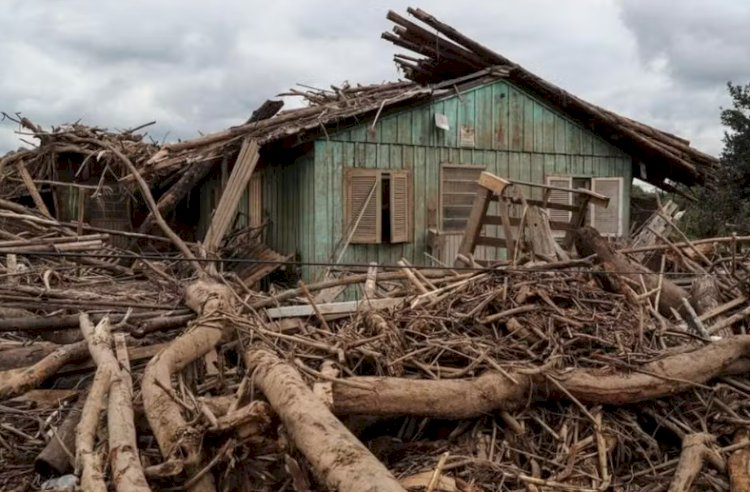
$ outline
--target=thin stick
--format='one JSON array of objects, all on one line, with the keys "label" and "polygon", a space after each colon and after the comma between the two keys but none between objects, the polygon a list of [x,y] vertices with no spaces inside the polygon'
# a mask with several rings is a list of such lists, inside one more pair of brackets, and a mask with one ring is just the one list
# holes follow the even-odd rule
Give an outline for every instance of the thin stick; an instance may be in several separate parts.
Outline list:
[{"label": "thin stick", "polygon": [[311,294],[304,282],[301,279],[298,283],[299,288],[300,288],[303,294],[307,299],[316,315],[326,331],[331,332],[330,328],[326,320],[320,311]]},{"label": "thin stick", "polygon": [[449,456],[449,452],[445,452],[440,457],[436,467],[428,485],[425,492],[433,492],[439,484],[442,472],[442,471]]}]

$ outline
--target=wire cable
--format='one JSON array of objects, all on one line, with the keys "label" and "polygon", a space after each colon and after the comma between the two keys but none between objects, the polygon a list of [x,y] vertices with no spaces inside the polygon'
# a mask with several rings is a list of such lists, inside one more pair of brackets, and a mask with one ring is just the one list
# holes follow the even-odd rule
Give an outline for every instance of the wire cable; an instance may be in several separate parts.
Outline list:
[{"label": "wire cable", "polygon": [[[120,259],[156,261],[214,263],[231,264],[244,264],[327,267],[368,269],[372,264],[280,260],[245,258],[201,258],[189,259],[182,257],[173,257],[165,255],[131,254],[97,253],[81,253],[54,251],[42,252],[38,251],[28,252],[21,250],[1,249],[0,253],[21,256],[75,258]],[[525,273],[543,273],[562,270],[553,266],[549,268],[544,268],[540,266],[528,267],[512,267],[508,265],[500,264],[484,267],[478,266],[408,265],[404,266],[396,264],[377,264],[378,268],[389,270],[415,269],[422,270],[440,270],[470,272]],[[731,272],[675,272],[635,271],[610,271],[579,268],[574,263],[568,266],[580,272],[595,274],[609,273],[629,275],[657,275],[685,277],[690,276],[721,275],[731,276]],[[581,260],[580,265],[586,265],[587,261]]]}]

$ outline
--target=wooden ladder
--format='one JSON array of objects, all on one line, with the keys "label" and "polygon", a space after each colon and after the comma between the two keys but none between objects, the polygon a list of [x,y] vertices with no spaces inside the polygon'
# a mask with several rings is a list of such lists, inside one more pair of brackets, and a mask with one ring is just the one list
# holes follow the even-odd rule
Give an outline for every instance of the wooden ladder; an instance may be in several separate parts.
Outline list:
[{"label": "wooden ladder", "polygon": [[[505,179],[487,172],[482,172],[478,180],[478,189],[475,197],[455,263],[459,267],[472,257],[477,246],[485,246],[505,248],[509,257],[513,257],[515,245],[513,227],[521,227],[523,219],[510,216],[509,205],[514,204],[567,211],[572,213],[570,222],[549,221],[550,229],[565,231],[563,247],[570,250],[573,243],[573,232],[584,225],[589,204],[607,208],[610,198],[585,189],[573,189],[514,180]],[[572,205],[550,202],[549,198],[553,191],[562,191],[578,197],[578,203]],[[518,186],[541,188],[543,192],[542,200],[526,199]],[[504,238],[481,235],[484,225],[502,226]],[[493,201],[498,201],[499,215],[488,215],[489,204]],[[507,192],[514,188],[514,197]]]}]

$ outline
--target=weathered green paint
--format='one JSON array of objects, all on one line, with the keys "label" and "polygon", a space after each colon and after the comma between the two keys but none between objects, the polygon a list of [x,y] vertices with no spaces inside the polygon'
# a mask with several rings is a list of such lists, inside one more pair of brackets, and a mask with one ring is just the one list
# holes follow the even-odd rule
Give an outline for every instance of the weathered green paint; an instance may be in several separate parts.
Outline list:
[{"label": "weathered green paint", "polygon": [[[314,153],[310,152],[292,162],[267,165],[262,169],[263,176],[262,197],[264,219],[269,222],[265,238],[267,244],[274,249],[285,254],[294,254],[299,258],[307,260],[315,257],[316,242],[320,236],[331,236],[329,231],[315,231],[315,217],[319,215],[324,216],[330,214],[323,190],[327,190],[327,183],[318,181],[326,178],[322,174],[316,177],[314,170]],[[302,267],[302,275],[308,278],[312,273],[312,268]]]},{"label": "weathered green paint", "polygon": [[[336,250],[346,232],[343,223],[344,170],[348,167],[398,169],[410,169],[413,183],[413,241],[405,244],[349,245],[341,259],[343,263],[364,263],[395,264],[402,256],[414,263],[426,263],[426,229],[438,226],[440,177],[440,165],[444,163],[484,166],[489,172],[509,178],[543,183],[549,175],[568,175],[584,177],[623,176],[625,225],[629,224],[631,157],[545,104],[505,81],[498,81],[436,101],[390,114],[382,114],[374,125],[369,121],[317,139],[312,150],[291,162],[273,163],[263,166],[263,214],[269,225],[266,235],[267,245],[282,253],[296,253],[302,261],[329,262],[341,251]],[[462,125],[474,128],[474,146],[461,146],[460,131]],[[451,130],[443,131],[435,128],[434,113],[446,114]],[[320,275],[322,268],[302,268],[303,275],[308,281]],[[541,197],[537,189],[532,195]]]}]

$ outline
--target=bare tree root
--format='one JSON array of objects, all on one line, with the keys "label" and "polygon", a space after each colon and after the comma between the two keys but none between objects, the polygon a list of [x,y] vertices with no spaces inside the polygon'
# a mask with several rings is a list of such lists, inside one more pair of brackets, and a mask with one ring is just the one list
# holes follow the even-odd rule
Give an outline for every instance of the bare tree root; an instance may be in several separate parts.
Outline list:
[{"label": "bare tree root", "polygon": [[719,376],[738,374],[750,371],[750,334],[723,339],[690,352],[673,355],[645,365],[628,373],[586,369],[577,369],[555,374],[528,374],[513,372],[506,375],[493,372],[471,379],[435,380],[381,377],[355,377],[333,382],[333,412],[340,415],[361,414],[386,416],[405,415],[450,419],[474,418],[497,410],[512,410],[535,400],[551,399],[566,400],[574,398],[582,403],[595,404],[624,405],[672,395],[689,389]]},{"label": "bare tree root", "polygon": [[714,449],[710,447],[713,443],[715,439],[712,435],[703,433],[687,434],[683,439],[682,444],[682,450],[675,474],[669,488],[669,492],[685,492],[690,491],[693,482],[699,473],[705,460],[709,460],[715,463],[721,463],[718,467],[724,468],[723,460]]},{"label": "bare tree root", "polygon": [[[232,298],[229,288],[220,284],[199,280],[186,288],[186,301],[189,307],[198,313],[199,317],[187,332],[174,340],[148,363],[143,376],[142,391],[145,412],[162,454],[166,461],[177,459],[183,461],[188,472],[195,473],[200,469],[201,457],[200,448],[201,434],[198,430],[191,427],[181,413],[181,407],[175,401],[170,393],[172,375],[177,373],[189,364],[207,353],[218,344],[224,335],[225,323],[219,313],[233,311]],[[194,491],[202,490],[209,491],[214,490],[213,478],[207,473],[190,488]]]},{"label": "bare tree root", "polygon": [[297,447],[306,457],[316,471],[331,489],[341,492],[404,492],[403,488],[387,469],[329,410],[313,393],[304,382],[297,371],[270,352],[250,349],[244,356],[249,371],[253,371],[255,384],[264,394],[282,421],[286,430]]},{"label": "bare tree root", "polygon": [[35,388],[57,372],[65,364],[85,358],[89,354],[85,340],[71,344],[61,346],[31,366],[3,371],[0,372],[0,400],[10,398],[22,394],[31,389]]}]

